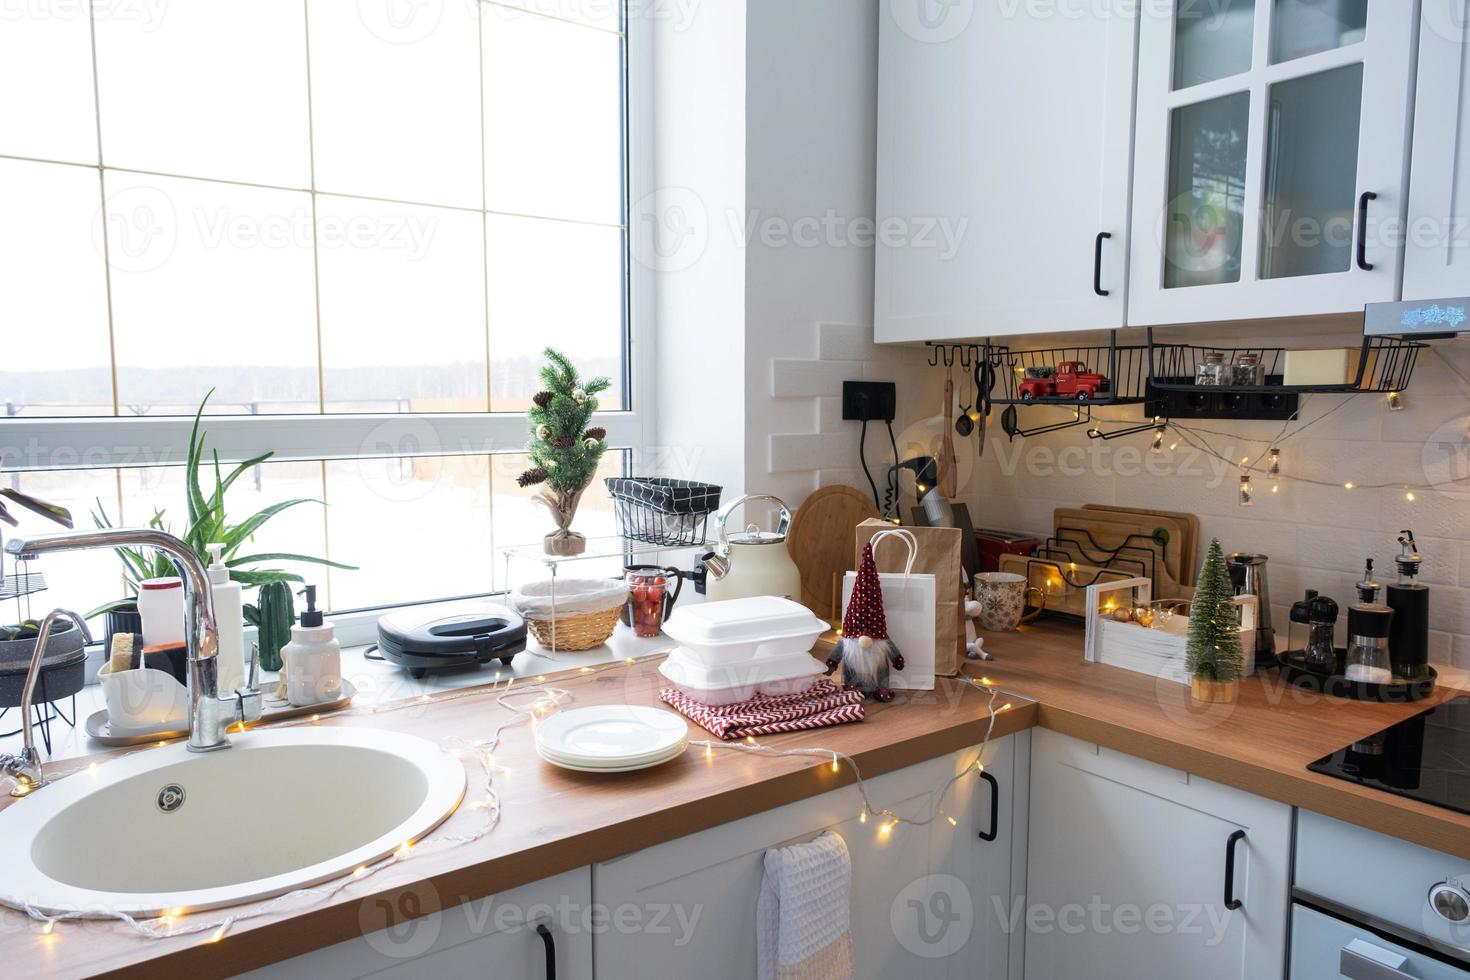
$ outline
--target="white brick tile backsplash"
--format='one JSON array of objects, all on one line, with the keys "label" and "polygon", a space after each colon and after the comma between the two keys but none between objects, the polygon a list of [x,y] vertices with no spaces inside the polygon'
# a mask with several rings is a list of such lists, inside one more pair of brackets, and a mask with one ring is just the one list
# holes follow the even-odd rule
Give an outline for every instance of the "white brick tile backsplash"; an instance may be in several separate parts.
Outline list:
[{"label": "white brick tile backsplash", "polygon": [[1453,637],[1452,664],[1458,668],[1470,670],[1470,635],[1457,634]]},{"label": "white brick tile backsplash", "polygon": [[771,434],[769,438],[769,472],[778,473],[818,469],[822,438],[821,434]]},{"label": "white brick tile backsplash", "polygon": [[835,394],[840,395],[842,380],[855,379],[862,377],[863,363],[856,361],[817,361],[806,359],[774,358],[771,363],[772,377],[772,396],[778,398],[813,397]]},{"label": "white brick tile backsplash", "polygon": [[834,396],[823,396],[818,399],[818,431],[824,433],[832,433],[846,431],[849,424],[842,419],[842,399],[840,395]]},{"label": "white brick tile backsplash", "polygon": [[827,323],[818,324],[818,355],[821,360],[828,361],[842,360],[865,361],[874,357],[877,348],[872,339],[872,328],[863,326]]},{"label": "white brick tile backsplash", "polygon": [[1431,630],[1428,637],[1429,655],[1430,662],[1438,664],[1453,664],[1453,647],[1454,635],[1450,633]]}]

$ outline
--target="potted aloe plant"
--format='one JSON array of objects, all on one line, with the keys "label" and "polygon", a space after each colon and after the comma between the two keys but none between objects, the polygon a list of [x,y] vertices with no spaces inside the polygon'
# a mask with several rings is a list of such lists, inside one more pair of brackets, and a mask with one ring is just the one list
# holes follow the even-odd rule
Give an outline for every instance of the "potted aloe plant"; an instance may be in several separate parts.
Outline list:
[{"label": "potted aloe plant", "polygon": [[[213,486],[206,492],[203,473],[207,433],[201,431],[202,414],[213,390],[199,406],[192,426],[185,466],[186,525],[179,537],[203,558],[210,543],[223,543],[222,559],[230,571],[230,578],[248,589],[272,583],[303,582],[303,577],[267,563],[300,562],[347,570],[357,567],[309,555],[284,552],[242,553],[255,534],[278,514],[303,504],[326,504],[314,498],[291,499],[272,504],[239,521],[232,521],[226,512],[226,493],[243,474],[273,457],[271,451],[239,463],[226,473],[222,468],[217,451],[211,451]],[[136,615],[136,597],[142,581],[151,578],[174,576],[176,572],[169,558],[151,549],[124,546],[116,549],[122,562],[128,595],[91,610],[87,617],[131,611]],[[149,527],[171,532],[164,510],[157,511],[148,522]],[[99,501],[93,518],[98,527],[114,526]],[[260,610],[254,605],[245,606],[245,619],[255,626],[260,620]]]}]

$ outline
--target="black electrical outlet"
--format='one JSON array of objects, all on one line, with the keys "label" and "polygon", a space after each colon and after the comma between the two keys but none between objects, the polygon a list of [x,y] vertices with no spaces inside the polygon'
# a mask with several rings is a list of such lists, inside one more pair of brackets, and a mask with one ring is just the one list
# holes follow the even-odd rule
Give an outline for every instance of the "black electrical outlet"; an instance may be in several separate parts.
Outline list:
[{"label": "black electrical outlet", "polygon": [[895,421],[896,409],[896,384],[891,382],[843,381],[842,419],[855,421],[890,422]]},{"label": "black electrical outlet", "polygon": [[[1193,391],[1161,390],[1149,385],[1144,412],[1145,416],[1186,419],[1286,421],[1294,417],[1299,409],[1299,398],[1297,392],[1240,392],[1203,386]],[[1188,383],[1188,378],[1162,378],[1163,382],[1183,384]],[[1271,384],[1281,384],[1279,376],[1271,376],[1266,380]]]}]

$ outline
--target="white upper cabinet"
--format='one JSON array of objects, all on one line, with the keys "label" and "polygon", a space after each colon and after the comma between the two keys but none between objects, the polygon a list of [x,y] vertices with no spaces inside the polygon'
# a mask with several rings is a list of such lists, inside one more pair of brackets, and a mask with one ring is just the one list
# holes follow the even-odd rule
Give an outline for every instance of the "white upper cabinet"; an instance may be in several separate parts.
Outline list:
[{"label": "white upper cabinet", "polygon": [[1399,298],[1418,3],[1407,0],[1180,0],[1173,4],[1144,4],[1140,30],[1128,322],[1142,325],[1355,312],[1368,303]]},{"label": "white upper cabinet", "polygon": [[1120,327],[1125,321],[1132,107],[1138,6],[1134,0],[1097,0],[1084,4],[945,3],[940,0],[891,0],[880,7],[875,336],[881,342]]},{"label": "white upper cabinet", "polygon": [[1462,296],[1470,292],[1470,203],[1466,193],[1470,186],[1470,0],[1424,0],[1419,42],[1419,58],[1403,289],[1404,301]]}]

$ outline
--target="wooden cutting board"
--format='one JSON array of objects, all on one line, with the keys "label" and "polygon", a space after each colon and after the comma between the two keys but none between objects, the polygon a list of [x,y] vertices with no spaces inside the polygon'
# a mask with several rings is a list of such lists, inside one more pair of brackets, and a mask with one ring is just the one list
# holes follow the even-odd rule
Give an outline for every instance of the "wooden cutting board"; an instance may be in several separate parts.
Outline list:
[{"label": "wooden cutting board", "polygon": [[857,489],[846,486],[827,486],[810,494],[794,512],[786,539],[788,553],[800,571],[802,587],[800,602],[820,618],[831,621],[840,615],[840,591],[842,578],[846,571],[855,569],[854,558],[855,529],[862,521],[881,516],[870,498]]},{"label": "wooden cutting board", "polygon": [[[1054,535],[1076,541],[1085,551],[1086,564],[1097,564],[1105,557],[1086,543],[1088,536],[1099,548],[1112,549],[1127,546],[1134,555],[1151,551],[1158,556],[1154,592],[1161,599],[1175,596],[1183,584],[1180,544],[1185,535],[1184,527],[1174,519],[1150,515],[1134,515],[1058,507],[1054,512]],[[1152,540],[1158,531],[1167,534],[1167,542],[1161,545]],[[1068,534],[1062,531],[1064,527],[1084,533]]]},{"label": "wooden cutting board", "polygon": [[1184,539],[1180,545],[1181,582],[1186,585],[1195,585],[1200,560],[1198,552],[1201,539],[1201,526],[1199,517],[1191,513],[1100,504],[1085,504],[1082,509],[1110,512],[1156,516],[1171,519],[1178,522],[1184,531]]}]

